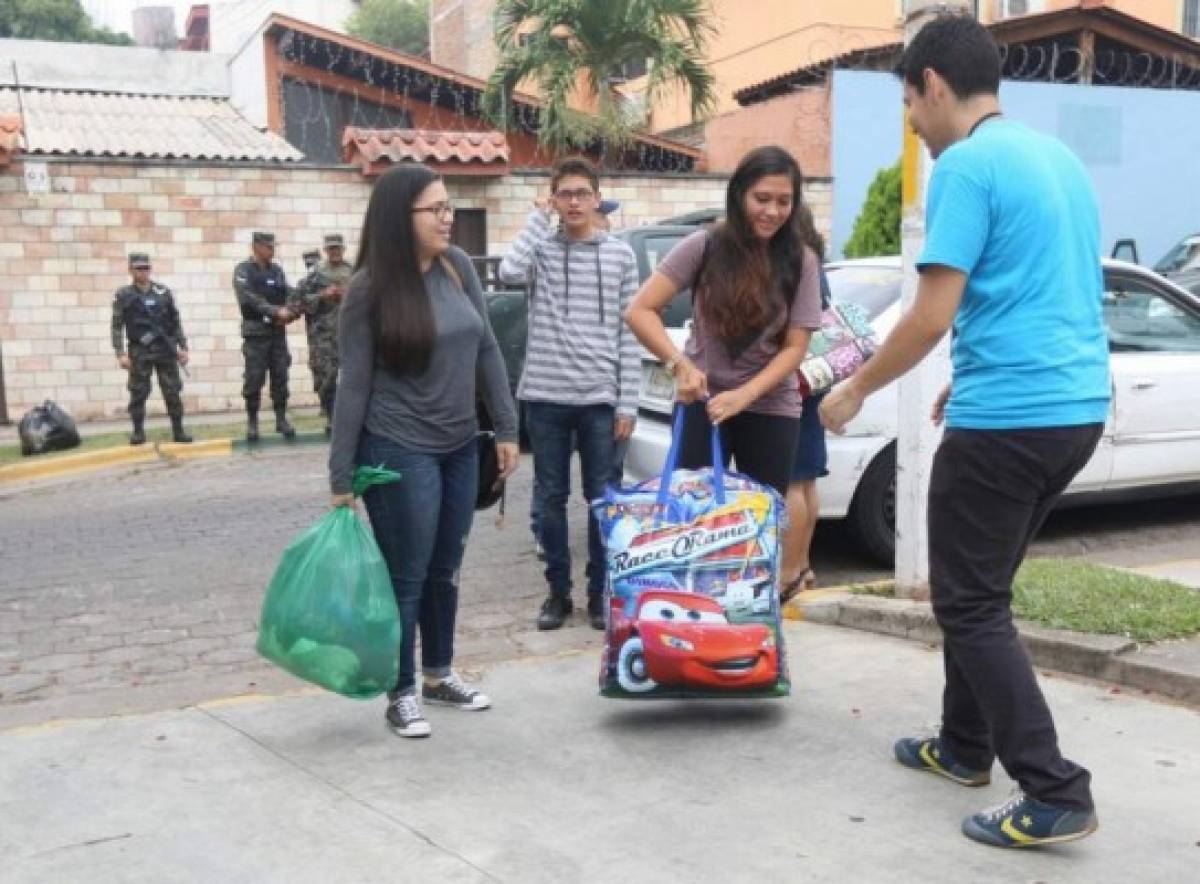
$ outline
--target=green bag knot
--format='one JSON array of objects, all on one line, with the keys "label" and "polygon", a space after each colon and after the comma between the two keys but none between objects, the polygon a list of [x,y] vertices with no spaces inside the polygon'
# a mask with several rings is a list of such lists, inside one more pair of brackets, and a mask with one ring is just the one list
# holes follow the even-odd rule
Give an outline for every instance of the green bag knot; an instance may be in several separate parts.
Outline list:
[{"label": "green bag knot", "polygon": [[402,480],[401,473],[379,466],[375,467],[369,466],[357,466],[353,474],[352,481],[352,492],[355,497],[360,497],[372,486],[392,483]]}]

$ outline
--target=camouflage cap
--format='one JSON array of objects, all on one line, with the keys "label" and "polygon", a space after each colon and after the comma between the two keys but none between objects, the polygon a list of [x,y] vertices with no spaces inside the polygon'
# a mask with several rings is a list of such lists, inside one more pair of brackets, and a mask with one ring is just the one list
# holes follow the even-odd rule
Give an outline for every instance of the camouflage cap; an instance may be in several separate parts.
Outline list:
[{"label": "camouflage cap", "polygon": [[320,258],[320,254],[319,250],[314,249],[306,251],[302,254],[302,259],[306,264],[311,263],[319,262]]},{"label": "camouflage cap", "polygon": [[256,231],[252,235],[252,240],[254,244],[261,244],[271,246],[275,246],[275,236],[272,232]]},{"label": "camouflage cap", "polygon": [[131,268],[147,268],[151,266],[151,262],[149,254],[145,252],[130,252],[128,263]]},{"label": "camouflage cap", "polygon": [[324,235],[324,248],[339,247],[344,248],[345,244],[343,234],[334,233]]}]

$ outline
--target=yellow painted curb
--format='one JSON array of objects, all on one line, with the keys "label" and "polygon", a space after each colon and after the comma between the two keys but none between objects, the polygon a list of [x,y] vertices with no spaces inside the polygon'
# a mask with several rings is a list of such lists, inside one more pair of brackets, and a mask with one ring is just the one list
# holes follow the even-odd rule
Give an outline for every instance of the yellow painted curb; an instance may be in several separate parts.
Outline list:
[{"label": "yellow painted curb", "polygon": [[49,459],[0,466],[0,483],[22,480],[44,478],[107,466],[155,461],[159,455],[151,446],[102,449],[73,455],[65,455]]},{"label": "yellow painted curb", "polygon": [[160,443],[142,446],[124,446],[7,465],[0,467],[0,485],[10,482],[43,479],[110,466],[153,462],[159,460],[182,460],[226,456],[232,453],[233,439],[226,438],[205,440],[192,443]]},{"label": "yellow painted curb", "polygon": [[233,439],[229,438],[205,440],[191,443],[161,443],[156,447],[161,455],[168,458],[184,460],[211,457],[227,456],[232,454]]},{"label": "yellow painted curb", "polygon": [[851,594],[854,589],[868,589],[879,588],[892,585],[894,580],[887,579],[876,581],[848,584],[800,592],[791,600],[782,606],[782,617],[788,620],[799,621],[805,619],[804,606],[808,603],[830,598],[843,598]]}]

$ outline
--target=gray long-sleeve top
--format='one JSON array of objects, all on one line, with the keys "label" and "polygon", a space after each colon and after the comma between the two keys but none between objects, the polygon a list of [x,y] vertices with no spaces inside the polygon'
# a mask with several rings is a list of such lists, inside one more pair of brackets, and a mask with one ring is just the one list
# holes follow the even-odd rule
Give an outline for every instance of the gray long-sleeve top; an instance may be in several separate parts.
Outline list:
[{"label": "gray long-sleeve top", "polygon": [[419,375],[398,375],[385,368],[377,357],[366,272],[355,274],[340,309],[338,344],[340,368],[329,463],[331,489],[334,494],[349,493],[360,435],[363,429],[417,451],[444,453],[460,448],[477,434],[476,389],[480,392],[494,423],[498,442],[517,442],[519,426],[503,360],[488,320],[482,286],[467,255],[453,246],[447,254],[462,280],[462,289],[437,261],[424,276],[437,332],[428,370]]}]

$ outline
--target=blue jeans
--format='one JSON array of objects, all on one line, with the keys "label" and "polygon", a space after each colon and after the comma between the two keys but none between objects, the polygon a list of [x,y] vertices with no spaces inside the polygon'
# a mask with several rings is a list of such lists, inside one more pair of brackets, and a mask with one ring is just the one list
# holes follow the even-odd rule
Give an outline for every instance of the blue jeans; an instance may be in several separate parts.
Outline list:
[{"label": "blue jeans", "polygon": [[415,691],[415,640],[418,623],[421,637],[423,674],[436,679],[450,674],[458,596],[458,575],[473,517],[478,481],[477,444],[474,439],[457,450],[444,454],[415,451],[363,430],[357,455],[359,464],[387,467],[403,474],[401,482],[371,487],[363,497],[375,537],[389,570],[401,620],[402,632],[396,693]]},{"label": "blue jeans", "polygon": [[[539,486],[535,476],[532,483],[530,507],[530,530],[536,542],[541,543],[540,532],[540,523],[542,504]],[[623,477],[623,465],[628,449],[630,440],[626,439],[619,442],[614,442],[612,474],[609,481],[613,486],[620,485]]]},{"label": "blue jeans", "polygon": [[[527,402],[527,428],[534,456],[536,493],[542,507],[539,520],[540,538],[546,557],[545,577],[553,594],[568,595],[572,587],[566,506],[570,495],[570,461],[573,448],[579,451],[584,495],[590,501],[601,496],[613,473],[615,409],[607,405],[566,405],[554,403]],[[587,571],[588,593],[602,593],[605,580],[605,554],[598,524],[589,508],[588,513],[588,539],[589,553]]]}]

